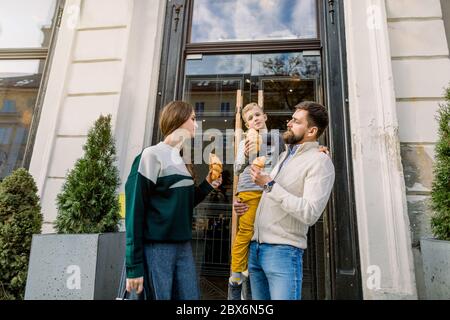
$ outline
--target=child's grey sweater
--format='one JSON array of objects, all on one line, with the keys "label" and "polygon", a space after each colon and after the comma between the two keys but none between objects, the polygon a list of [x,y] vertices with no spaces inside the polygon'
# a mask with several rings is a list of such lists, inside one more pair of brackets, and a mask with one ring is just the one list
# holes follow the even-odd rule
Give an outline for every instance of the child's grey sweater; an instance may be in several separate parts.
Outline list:
[{"label": "child's grey sweater", "polygon": [[[234,166],[235,175],[239,175],[239,179],[237,189],[237,193],[247,191],[263,191],[262,187],[255,184],[252,180],[250,173],[250,165],[256,156],[249,158],[245,157],[245,138],[240,143],[238,148],[236,160]],[[276,130],[272,130],[269,132],[261,134],[262,138],[262,142],[261,149],[258,156],[266,156],[266,165],[264,169],[265,172],[270,173],[277,161],[280,154],[286,149],[280,131]]]}]

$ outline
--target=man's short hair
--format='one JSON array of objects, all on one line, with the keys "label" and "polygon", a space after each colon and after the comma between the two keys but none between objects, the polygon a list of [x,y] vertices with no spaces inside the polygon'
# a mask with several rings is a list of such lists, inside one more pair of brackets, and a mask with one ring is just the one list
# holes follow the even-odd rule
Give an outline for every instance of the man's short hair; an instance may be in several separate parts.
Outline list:
[{"label": "man's short hair", "polygon": [[317,140],[321,136],[329,124],[329,119],[327,109],[322,105],[318,103],[310,101],[304,101],[295,106],[296,110],[304,110],[308,112],[307,120],[309,127],[316,126],[318,129],[317,136]]},{"label": "man's short hair", "polygon": [[248,104],[242,109],[241,114],[242,117],[245,122],[246,123],[247,123],[247,119],[245,117],[245,113],[247,113],[247,112],[255,107],[257,107],[263,112],[264,112],[262,107],[257,104],[258,103],[253,102]]}]

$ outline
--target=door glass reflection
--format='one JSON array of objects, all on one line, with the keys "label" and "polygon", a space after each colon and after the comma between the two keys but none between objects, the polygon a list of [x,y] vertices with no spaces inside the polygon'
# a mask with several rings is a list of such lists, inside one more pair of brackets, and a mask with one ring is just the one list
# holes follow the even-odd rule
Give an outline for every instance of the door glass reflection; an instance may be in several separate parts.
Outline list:
[{"label": "door glass reflection", "polygon": [[[231,55],[202,55],[186,59],[183,99],[194,106],[199,126],[194,140],[192,153],[199,182],[205,177],[209,168],[207,163],[209,152],[214,152],[224,161],[223,183],[219,190],[213,192],[194,210],[193,239],[194,253],[203,284],[208,283],[207,289],[203,287],[203,298],[212,299],[216,298],[225,299],[230,265],[230,248],[232,221],[234,142],[236,103],[238,95],[242,95],[243,105],[260,100],[268,117],[268,130],[274,129],[284,132],[288,121],[292,116],[295,105],[306,100],[321,101],[321,74],[320,53],[313,51],[288,53]],[[240,128],[245,128],[243,121]]]},{"label": "door glass reflection", "polygon": [[[296,105],[303,101],[320,101],[321,83],[321,76],[320,55],[305,55],[301,52],[295,53],[265,54],[253,55],[252,60],[252,82],[257,83],[257,90],[263,92],[263,98],[264,110],[269,116],[268,127],[272,129],[286,130],[286,123],[290,118]],[[249,93],[252,101],[257,101],[255,90]]]},{"label": "door glass reflection", "polygon": [[[229,269],[230,235],[231,220],[232,184],[233,167],[232,162],[226,161],[227,157],[233,156],[233,134],[226,131],[234,128],[234,109],[236,102],[237,91],[242,87],[242,79],[238,77],[217,76],[208,74],[198,75],[187,74],[185,82],[185,93],[184,100],[193,105],[197,114],[198,127],[192,150],[192,156],[194,160],[196,172],[200,181],[207,175],[209,168],[207,161],[210,152],[216,153],[224,164],[222,176],[223,182],[219,190],[214,190],[196,209],[194,214],[193,237],[193,249],[198,267],[203,275],[227,276]],[[199,69],[189,68],[193,74],[198,73]]]},{"label": "door glass reflection", "polygon": [[9,60],[5,61],[0,61],[0,163],[0,179],[4,178],[17,168],[21,167],[37,97],[42,76],[42,72],[44,65],[44,60]]}]

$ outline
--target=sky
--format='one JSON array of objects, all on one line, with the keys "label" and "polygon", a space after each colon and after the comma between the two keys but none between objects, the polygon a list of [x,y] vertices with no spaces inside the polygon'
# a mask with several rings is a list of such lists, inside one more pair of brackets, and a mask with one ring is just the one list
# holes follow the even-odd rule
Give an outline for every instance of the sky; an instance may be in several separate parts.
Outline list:
[{"label": "sky", "polygon": [[40,47],[43,40],[43,35],[41,31],[42,26],[49,26],[51,22],[54,13],[56,0],[0,0],[0,48],[36,47]]},{"label": "sky", "polygon": [[[11,48],[40,48],[43,40],[42,26],[50,26],[55,8],[56,0],[0,0],[0,49]],[[0,61],[0,77],[22,74],[29,74],[36,73],[39,66],[39,62],[35,60],[27,61],[20,61],[10,60],[8,61]]]}]

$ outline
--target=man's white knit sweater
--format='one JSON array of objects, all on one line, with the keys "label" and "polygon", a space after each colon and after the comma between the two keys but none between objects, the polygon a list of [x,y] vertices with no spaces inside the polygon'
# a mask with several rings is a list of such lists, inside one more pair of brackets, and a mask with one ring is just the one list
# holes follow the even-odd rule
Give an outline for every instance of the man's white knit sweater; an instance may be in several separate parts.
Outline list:
[{"label": "man's white knit sweater", "polygon": [[308,228],[317,222],[326,207],[334,183],[335,173],[333,164],[329,156],[318,151],[319,144],[315,142],[306,142],[299,146],[294,155],[279,169],[289,151],[283,152],[270,175],[276,182],[270,192],[264,192],[258,207],[254,227],[254,234],[252,240],[261,243],[291,245],[299,248],[306,249]]}]

